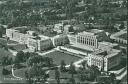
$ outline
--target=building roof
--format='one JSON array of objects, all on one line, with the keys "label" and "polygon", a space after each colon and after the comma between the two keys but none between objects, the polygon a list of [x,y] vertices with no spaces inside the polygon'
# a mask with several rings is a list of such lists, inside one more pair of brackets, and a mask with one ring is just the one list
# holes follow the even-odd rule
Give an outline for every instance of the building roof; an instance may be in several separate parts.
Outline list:
[{"label": "building roof", "polygon": [[72,26],[70,25],[66,25],[63,27],[67,27],[67,28]]},{"label": "building roof", "polygon": [[112,57],[120,53],[121,51],[122,50],[113,49],[109,51],[111,52],[107,54],[109,55],[106,56],[107,58]]},{"label": "building roof", "polygon": [[99,42],[99,46],[103,46],[102,45],[109,47],[108,46],[112,47],[117,46],[119,45],[117,43],[113,43],[102,41],[104,42]]},{"label": "building roof", "polygon": [[121,50],[111,49],[109,50],[101,50],[100,52],[98,51],[93,52],[92,54],[99,57],[104,57],[109,58],[115,56],[121,52]]},{"label": "building roof", "polygon": [[127,41],[127,30],[121,30],[121,31],[116,33],[112,35],[111,34],[111,38],[113,38],[118,39],[116,38],[122,39]]},{"label": "building roof", "polygon": [[30,30],[26,31],[30,33],[35,33],[35,31]]},{"label": "building roof", "polygon": [[83,52],[90,53],[92,53],[92,51],[86,49],[80,48],[73,46],[69,45],[65,45],[65,47],[69,48]]},{"label": "building roof", "polygon": [[92,29],[87,31],[85,31],[77,34],[85,35],[88,34],[89,35],[93,35],[97,34],[101,32],[103,32],[103,30],[96,29]]},{"label": "building roof", "polygon": [[18,30],[22,29],[26,29],[28,27],[26,26],[23,26],[19,27],[13,27],[13,29]]},{"label": "building roof", "polygon": [[90,32],[93,33],[97,34],[98,33],[103,32],[103,30],[95,29],[91,29]]}]

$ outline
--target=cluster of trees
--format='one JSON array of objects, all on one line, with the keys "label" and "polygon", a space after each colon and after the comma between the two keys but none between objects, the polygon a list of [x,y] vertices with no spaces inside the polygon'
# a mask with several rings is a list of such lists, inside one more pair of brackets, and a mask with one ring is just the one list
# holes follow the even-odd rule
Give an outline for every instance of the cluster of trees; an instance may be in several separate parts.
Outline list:
[{"label": "cluster of trees", "polygon": [[75,84],[75,79],[74,75],[77,74],[76,68],[75,67],[73,63],[74,62],[71,62],[69,68],[66,68],[66,64],[64,60],[62,60],[61,63],[60,67],[55,69],[55,79],[57,82],[57,84],[60,84],[61,74],[62,72],[63,74],[66,73],[71,74],[71,77],[66,79],[70,79],[67,81],[71,83],[71,84]]},{"label": "cluster of trees", "polygon": [[27,61],[27,65],[29,66],[33,66],[33,64],[36,64],[42,67],[50,67],[54,65],[53,62],[52,58],[39,56],[40,55],[33,55],[35,56],[31,56]]},{"label": "cluster of trees", "polygon": [[47,72],[49,69],[49,68],[55,66],[53,64],[53,60],[52,59],[48,57],[44,57],[40,56],[37,54],[33,54],[33,56],[32,54],[30,58],[29,56],[29,59],[27,61],[26,60],[28,69],[25,73],[25,77],[30,80],[27,81],[31,84],[31,83],[35,83],[38,82],[45,83],[47,79],[48,77],[49,79],[49,76]]},{"label": "cluster of trees", "polygon": [[28,67],[30,67],[34,65],[32,64],[36,64],[43,67],[49,67],[53,66],[53,62],[52,58],[47,57],[43,57],[39,55],[36,53],[30,53],[28,52],[24,53],[23,51],[19,51],[15,57],[14,62],[12,63],[17,64],[19,64],[25,62],[26,62]]},{"label": "cluster of trees", "polygon": [[100,84],[103,84],[101,83],[106,84],[120,84],[120,83],[116,81],[116,75],[113,73],[109,74],[110,75],[106,74],[100,74],[102,75],[98,77],[96,81]]},{"label": "cluster of trees", "polygon": [[[94,16],[96,20],[95,22],[97,22],[98,18],[102,19],[104,20],[103,23],[109,23],[105,25],[109,25],[111,22],[111,20],[107,20],[103,18],[97,16],[99,15],[97,14],[108,13],[113,13],[113,7],[112,9],[108,0],[98,2],[97,0],[84,0],[84,2],[86,5],[87,6],[77,7],[75,6],[79,4],[77,3],[81,1],[82,0],[59,0],[61,1],[51,3],[49,2],[50,5],[47,7],[50,9],[46,9],[42,6],[44,5],[34,5],[35,2],[31,3],[28,6],[27,3],[20,3],[16,1],[15,3],[12,1],[8,1],[5,5],[1,5],[0,8],[0,21],[2,24],[6,24],[10,23],[10,26],[25,26],[23,25],[37,26],[38,24],[42,24],[46,25],[51,24],[53,20],[55,21],[67,19],[71,19],[76,18],[77,20],[81,20],[87,22],[91,22],[91,19],[90,21],[89,17]],[[65,14],[67,15],[64,17],[61,16],[56,13],[52,12],[55,10],[51,11],[48,11],[54,8],[56,10],[61,10],[62,12],[60,13]],[[80,11],[85,11],[84,13],[77,15],[74,13],[78,12],[82,12]],[[123,19],[126,19],[126,16],[122,16],[119,18]],[[107,22],[109,21],[110,23]],[[101,16],[100,14],[99,16]],[[91,4],[93,5],[90,5]]]},{"label": "cluster of trees", "polygon": [[28,80],[29,78],[28,82],[29,84],[33,83],[37,83],[38,82],[39,84],[39,82],[44,83],[45,83],[47,78],[49,78],[49,75],[47,74],[47,70],[43,69],[42,67],[36,64],[34,64],[30,67],[29,68],[25,73],[25,76]]},{"label": "cluster of trees", "polygon": [[27,60],[32,54],[28,52],[24,53],[23,51],[19,51],[15,57],[14,60],[14,64],[18,64],[24,62],[28,61]]},{"label": "cluster of trees", "polygon": [[2,35],[6,33],[6,29],[1,25],[0,26],[0,37],[1,39]]},{"label": "cluster of trees", "polygon": [[56,71],[57,75],[57,79],[56,77],[57,81],[60,81],[59,76],[60,78],[60,73],[65,73],[69,72],[67,73],[71,74],[71,78],[69,82],[72,82],[70,83],[75,84],[75,79],[76,75],[74,78],[75,73],[80,81],[84,81],[88,80],[89,81],[93,81],[97,79],[97,76],[98,78],[101,74],[97,66],[92,65],[91,67],[88,66],[86,61],[84,61],[80,64],[82,65],[77,71],[75,65],[74,66],[73,62],[71,62],[69,68],[65,67],[66,65],[65,61],[63,59],[61,62],[60,68],[60,72],[58,70]]},{"label": "cluster of trees", "polygon": [[13,61],[12,57],[7,56],[3,56],[1,59],[1,65],[3,66],[10,65],[14,62]]}]

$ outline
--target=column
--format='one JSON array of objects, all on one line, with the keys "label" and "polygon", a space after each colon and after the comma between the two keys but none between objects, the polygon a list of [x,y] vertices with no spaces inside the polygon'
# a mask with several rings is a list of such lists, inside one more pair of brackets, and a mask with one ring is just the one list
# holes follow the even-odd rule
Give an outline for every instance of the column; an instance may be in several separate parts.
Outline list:
[{"label": "column", "polygon": [[81,43],[81,36],[79,36],[80,40],[79,43]]},{"label": "column", "polygon": [[85,37],[83,37],[83,43],[85,46]]},{"label": "column", "polygon": [[91,42],[90,46],[92,46],[92,38],[90,38],[90,42]]},{"label": "column", "polygon": [[84,44],[86,44],[86,38],[84,36]]},{"label": "column", "polygon": [[90,45],[90,38],[88,38],[88,45]]},{"label": "column", "polygon": [[85,38],[83,36],[83,44],[85,44]]},{"label": "column", "polygon": [[88,44],[90,47],[90,38],[88,38]]},{"label": "column", "polygon": [[88,38],[86,38],[86,45],[88,45]]},{"label": "column", "polygon": [[85,37],[85,43],[87,46],[87,37]]},{"label": "column", "polygon": [[84,44],[84,37],[82,37],[82,44]]},{"label": "column", "polygon": [[91,47],[91,38],[89,38],[89,44]]},{"label": "column", "polygon": [[96,48],[98,47],[97,39],[95,40]]}]

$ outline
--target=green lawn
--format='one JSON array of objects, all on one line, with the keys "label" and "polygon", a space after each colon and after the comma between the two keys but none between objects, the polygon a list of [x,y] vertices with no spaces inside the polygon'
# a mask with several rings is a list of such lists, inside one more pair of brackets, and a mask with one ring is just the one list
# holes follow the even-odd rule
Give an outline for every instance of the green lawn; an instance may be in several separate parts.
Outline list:
[{"label": "green lawn", "polygon": [[15,83],[16,84],[21,83],[25,83],[26,80],[20,80],[13,77],[12,74],[6,75],[2,75],[2,66],[0,66],[0,84],[1,82],[5,84],[10,83],[14,84]]},{"label": "green lawn", "polygon": [[0,61],[2,57],[6,56],[13,57],[12,53],[2,48],[0,48]]},{"label": "green lawn", "polygon": [[18,42],[11,40],[10,41],[9,39],[8,44],[18,44]]},{"label": "green lawn", "polygon": [[59,52],[60,51],[56,51],[52,52],[48,54],[44,55],[51,58],[52,58],[55,64],[60,65],[62,59],[63,60],[64,60],[66,64],[71,64],[69,63],[77,61],[81,59],[82,58],[78,57],[65,53]]},{"label": "green lawn", "polygon": [[25,78],[25,71],[29,68],[20,68],[22,69],[18,69],[14,71],[14,74],[19,77],[24,78]]},{"label": "green lawn", "polygon": [[9,48],[17,51],[21,51],[25,49],[26,49],[26,45],[24,44],[19,44],[15,45],[10,45],[8,46]]}]

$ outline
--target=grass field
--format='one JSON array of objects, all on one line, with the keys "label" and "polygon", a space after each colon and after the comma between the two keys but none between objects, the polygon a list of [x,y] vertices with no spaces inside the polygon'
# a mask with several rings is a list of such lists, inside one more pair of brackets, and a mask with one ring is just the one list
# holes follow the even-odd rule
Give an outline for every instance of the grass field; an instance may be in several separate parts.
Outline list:
[{"label": "grass field", "polygon": [[6,75],[2,75],[2,66],[0,66],[0,83],[3,84],[11,83],[12,84],[25,83],[25,80],[20,80],[13,77],[12,74]]},{"label": "grass field", "polygon": [[81,58],[79,57],[77,57],[66,53],[58,52],[60,51],[56,51],[52,52],[44,56],[46,56],[52,58],[55,64],[60,65],[62,59],[63,60],[64,60],[66,64],[71,64],[69,63],[77,61]]},{"label": "grass field", "polygon": [[12,53],[2,48],[0,48],[0,61],[2,57],[6,56],[13,57]]}]

